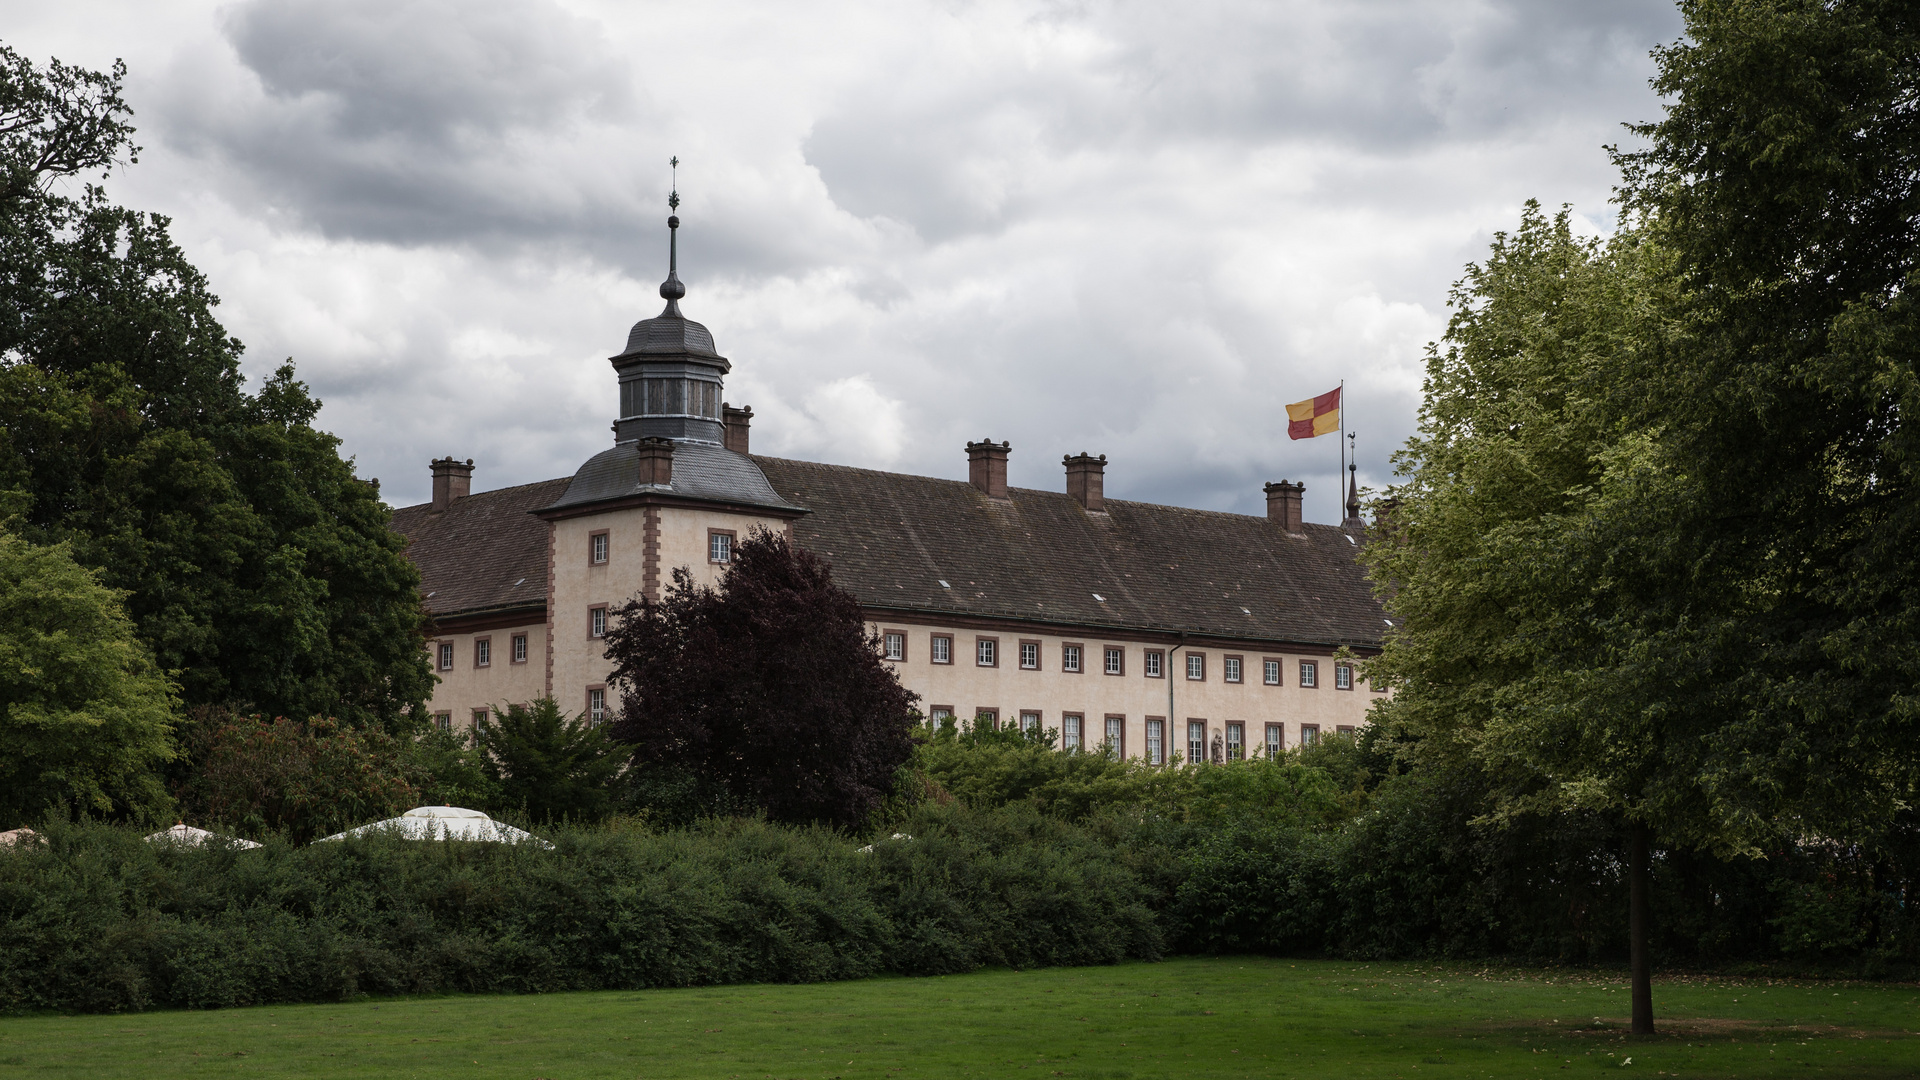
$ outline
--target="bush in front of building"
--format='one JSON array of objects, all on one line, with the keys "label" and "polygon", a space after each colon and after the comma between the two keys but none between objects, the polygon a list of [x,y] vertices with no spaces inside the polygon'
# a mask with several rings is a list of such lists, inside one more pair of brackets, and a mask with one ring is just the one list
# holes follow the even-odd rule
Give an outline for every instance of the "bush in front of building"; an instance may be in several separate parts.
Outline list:
[{"label": "bush in front of building", "polygon": [[614,737],[630,745],[634,765],[684,771],[726,803],[794,823],[818,822],[849,829],[863,824],[892,794],[898,771],[913,753],[914,696],[903,688],[891,667],[882,661],[859,600],[833,583],[828,563],[782,536],[758,529],[733,549],[731,564],[717,589],[695,585],[684,567],[675,571],[673,584],[661,602],[638,599],[624,607],[609,633],[606,655],[616,665],[610,681],[618,688],[623,705],[612,727]]},{"label": "bush in front of building", "polygon": [[658,831],[621,825],[545,831],[553,846],[408,841],[387,835],[298,847],[276,838],[260,850],[149,845],[136,829],[48,822],[43,841],[0,850],[0,1011],[96,1011],[336,1000],[367,994],[541,991],[831,979],[966,971],[984,965],[1094,964],[1162,955],[1154,892],[1113,850],[1113,838],[1017,808],[987,813],[928,804],[902,823],[912,839],[879,840],[867,850],[841,833],[750,818],[710,819],[689,830]]}]

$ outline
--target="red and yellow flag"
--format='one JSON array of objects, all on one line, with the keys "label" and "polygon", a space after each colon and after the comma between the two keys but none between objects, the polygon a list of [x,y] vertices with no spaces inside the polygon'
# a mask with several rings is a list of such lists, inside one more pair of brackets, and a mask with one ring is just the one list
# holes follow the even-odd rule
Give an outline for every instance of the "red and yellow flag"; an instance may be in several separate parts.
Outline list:
[{"label": "red and yellow flag", "polygon": [[1303,402],[1291,404],[1286,407],[1290,421],[1288,429],[1289,438],[1295,440],[1319,436],[1340,430],[1341,389],[1337,389]]}]

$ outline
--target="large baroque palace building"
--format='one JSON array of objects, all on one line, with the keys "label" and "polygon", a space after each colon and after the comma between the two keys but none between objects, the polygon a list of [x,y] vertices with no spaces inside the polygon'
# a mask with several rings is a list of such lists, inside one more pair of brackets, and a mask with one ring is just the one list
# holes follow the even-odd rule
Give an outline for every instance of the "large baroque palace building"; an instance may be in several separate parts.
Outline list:
[{"label": "large baroque palace building", "polygon": [[725,404],[721,391],[730,367],[705,327],[679,312],[684,287],[670,270],[661,315],[637,323],[613,363],[619,392],[613,444],[568,477],[474,494],[472,461],[434,460],[432,502],[394,511],[394,527],[408,537],[433,625],[430,650],[440,680],[430,706],[442,725],[463,726],[490,709],[547,696],[598,719],[618,706],[603,645],[609,616],[636,594],[659,599],[677,567],[717,583],[736,543],[758,528],[779,531],[830,561],[836,582],[860,599],[887,659],[930,717],[1057,728],[1065,747],[1102,746],[1157,763],[1258,754],[1361,725],[1377,689],[1364,683],[1346,658],[1374,654],[1388,624],[1354,558],[1364,537],[1352,494],[1343,527],[1302,523],[1302,484],[1266,484],[1268,515],[1257,517],[1103,498],[1105,458],[1082,454],[1064,459],[1064,492],[1008,487],[1009,443],[969,442],[965,482],[752,455],[749,445],[751,410]]}]

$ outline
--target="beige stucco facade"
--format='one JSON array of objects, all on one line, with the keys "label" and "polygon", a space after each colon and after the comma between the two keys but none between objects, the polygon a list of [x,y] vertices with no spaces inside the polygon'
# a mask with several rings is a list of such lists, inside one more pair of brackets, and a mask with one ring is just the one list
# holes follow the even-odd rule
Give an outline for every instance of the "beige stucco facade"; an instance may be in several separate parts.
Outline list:
[{"label": "beige stucco facade", "polygon": [[[470,727],[475,711],[500,709],[512,704],[524,704],[544,696],[547,629],[543,621],[440,634],[428,640],[429,658],[439,680],[428,708],[440,723],[458,729]],[[479,643],[486,642],[484,655]]]},{"label": "beige stucco facade", "polygon": [[[1092,748],[1104,742],[1108,718],[1118,719],[1124,756],[1149,758],[1149,721],[1161,721],[1158,761],[1188,756],[1189,724],[1202,723],[1209,752],[1214,734],[1228,745],[1235,724],[1245,747],[1255,750],[1266,741],[1268,725],[1278,725],[1281,746],[1300,746],[1305,732],[1327,733],[1364,726],[1369,705],[1379,697],[1352,668],[1326,651],[1181,645],[1176,637],[1157,641],[1040,631],[1016,626],[916,625],[883,617],[870,625],[877,634],[905,635],[905,659],[890,661],[906,687],[921,696],[920,708],[928,717],[947,710],[962,724],[987,711],[1002,725],[1022,722],[1023,714],[1037,714],[1043,728],[1058,730],[1067,742],[1077,718],[1082,748]],[[936,662],[935,638],[949,640],[949,663]],[[1267,661],[1278,663],[1278,685],[1268,684]],[[1198,678],[1188,678],[1188,657],[1199,657]],[[1311,666],[1315,685],[1303,685],[1302,664]],[[1108,674],[1110,650],[1118,650],[1117,673]],[[1068,648],[1078,648],[1078,670],[1070,670]],[[981,643],[991,643],[990,656],[983,658]],[[1237,665],[1238,681],[1228,681],[1229,671]]]},{"label": "beige stucco facade", "polygon": [[[605,657],[604,631],[627,601],[650,590],[655,597],[671,585],[673,569],[685,567],[698,585],[717,585],[726,565],[711,560],[713,533],[725,533],[737,543],[757,529],[785,532],[785,520],[756,514],[704,508],[654,505],[619,508],[559,518],[548,523],[550,551],[547,619],[503,628],[461,631],[457,621],[428,643],[438,682],[428,708],[439,720],[456,728],[470,727],[474,713],[552,695],[566,713],[588,712],[598,690],[607,709],[618,707],[607,682],[613,666]],[[526,661],[511,662],[513,638],[526,634]],[[481,664],[475,642],[489,640],[488,663]],[[649,559],[649,530],[657,535],[658,559]],[[441,666],[443,645],[451,645],[450,666]]]}]

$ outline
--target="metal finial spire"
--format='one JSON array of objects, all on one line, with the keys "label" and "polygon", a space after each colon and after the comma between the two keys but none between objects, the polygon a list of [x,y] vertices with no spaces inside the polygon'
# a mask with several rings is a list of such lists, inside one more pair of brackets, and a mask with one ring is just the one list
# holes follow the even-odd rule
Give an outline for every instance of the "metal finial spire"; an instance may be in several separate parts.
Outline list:
[{"label": "metal finial spire", "polygon": [[673,175],[668,202],[670,213],[668,223],[670,234],[670,266],[668,278],[659,287],[660,295],[669,302],[662,315],[680,316],[676,301],[685,295],[685,287],[677,277],[677,230],[679,223],[676,211],[680,202],[677,192],[677,170],[678,160],[676,155],[669,160]]}]

